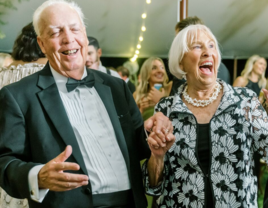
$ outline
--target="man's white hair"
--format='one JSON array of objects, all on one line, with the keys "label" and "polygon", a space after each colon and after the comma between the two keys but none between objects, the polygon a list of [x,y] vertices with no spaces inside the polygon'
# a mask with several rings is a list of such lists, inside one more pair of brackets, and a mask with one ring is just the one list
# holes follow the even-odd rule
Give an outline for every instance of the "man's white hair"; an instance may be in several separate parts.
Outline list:
[{"label": "man's white hair", "polygon": [[80,7],[74,2],[72,2],[64,0],[47,0],[40,6],[36,9],[33,15],[33,23],[34,29],[38,37],[39,36],[40,36],[40,17],[44,10],[48,7],[52,5],[59,4],[63,4],[69,6],[70,8],[75,10],[78,14],[81,21],[83,25],[84,26],[85,26],[84,21],[84,15]]},{"label": "man's white hair", "polygon": [[215,45],[218,56],[218,62],[216,68],[218,69],[221,62],[221,56],[217,40],[216,38],[210,30],[209,28],[204,25],[196,24],[198,25],[192,25],[188,26],[179,32],[175,38],[174,39],[169,52],[169,68],[171,73],[176,77],[180,79],[181,79],[184,74],[186,74],[180,67],[179,65],[183,58],[185,53],[189,51],[189,45],[191,45],[197,39],[199,32],[203,32],[204,33],[215,42]]}]

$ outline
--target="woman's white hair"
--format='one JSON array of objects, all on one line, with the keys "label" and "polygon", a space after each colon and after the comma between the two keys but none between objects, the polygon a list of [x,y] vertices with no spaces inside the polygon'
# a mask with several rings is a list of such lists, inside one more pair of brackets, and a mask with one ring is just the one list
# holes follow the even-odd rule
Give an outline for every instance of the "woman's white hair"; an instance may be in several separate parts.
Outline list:
[{"label": "woman's white hair", "polygon": [[197,40],[198,35],[200,32],[204,33],[215,42],[215,46],[217,51],[218,57],[217,69],[218,69],[221,62],[221,56],[217,40],[209,28],[204,25],[196,24],[198,25],[192,25],[188,26],[179,32],[173,41],[169,52],[169,68],[171,73],[176,77],[180,79],[182,78],[182,76],[186,74],[179,66],[183,58],[185,53],[189,52],[189,47],[193,42]]},{"label": "woman's white hair", "polygon": [[36,9],[33,15],[33,23],[34,29],[38,37],[39,36],[41,35],[40,26],[40,17],[44,10],[48,7],[52,5],[59,4],[63,4],[69,6],[70,8],[75,10],[78,14],[81,21],[83,25],[84,26],[85,26],[84,21],[84,15],[80,7],[74,2],[63,0],[47,0],[40,6]]}]

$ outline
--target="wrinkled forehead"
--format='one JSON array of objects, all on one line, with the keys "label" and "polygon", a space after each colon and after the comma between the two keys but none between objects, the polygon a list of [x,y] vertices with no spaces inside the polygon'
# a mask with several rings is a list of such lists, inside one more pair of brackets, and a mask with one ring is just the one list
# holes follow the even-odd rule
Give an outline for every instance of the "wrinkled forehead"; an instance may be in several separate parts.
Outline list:
[{"label": "wrinkled forehead", "polygon": [[203,29],[197,28],[199,29],[194,28],[194,29],[188,31],[187,38],[187,42],[188,46],[189,46],[195,43],[207,41],[205,42],[212,42],[216,43],[216,41],[214,37],[211,33],[211,32],[205,29]]},{"label": "wrinkled forehead", "polygon": [[61,27],[67,25],[71,26],[72,25],[77,25],[82,26],[82,23],[80,18],[77,12],[72,8],[68,5],[57,3],[59,4],[55,4],[51,5],[44,9],[40,16],[39,24],[41,29],[41,35],[44,29],[49,29],[57,27]]}]

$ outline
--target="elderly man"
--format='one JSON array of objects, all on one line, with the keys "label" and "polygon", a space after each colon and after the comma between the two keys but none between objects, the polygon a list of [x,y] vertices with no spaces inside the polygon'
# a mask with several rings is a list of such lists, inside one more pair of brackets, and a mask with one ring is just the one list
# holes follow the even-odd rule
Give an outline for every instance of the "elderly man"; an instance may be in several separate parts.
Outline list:
[{"label": "elderly man", "polygon": [[[95,70],[89,70],[85,69],[88,42],[81,10],[75,3],[64,1],[50,0],[43,3],[34,13],[33,22],[38,38],[38,42],[42,51],[47,57],[49,61],[43,70],[1,89],[0,96],[0,186],[4,188],[9,195],[18,198],[28,198],[30,207],[42,208],[117,207],[127,207],[146,208],[146,202],[143,192],[143,186],[139,160],[148,157],[150,153],[145,137],[142,119],[138,109],[124,81]],[[172,130],[171,122],[160,113],[150,119],[146,125],[147,129],[152,128],[162,141],[174,137],[168,132]]]}]

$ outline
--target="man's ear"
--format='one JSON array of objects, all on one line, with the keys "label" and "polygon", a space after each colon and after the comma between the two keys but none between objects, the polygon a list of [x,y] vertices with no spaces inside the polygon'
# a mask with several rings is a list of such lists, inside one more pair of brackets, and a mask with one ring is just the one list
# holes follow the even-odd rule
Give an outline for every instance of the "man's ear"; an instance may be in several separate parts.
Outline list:
[{"label": "man's ear", "polygon": [[100,47],[97,51],[98,58],[100,59],[100,58],[102,54],[102,49]]},{"label": "man's ear", "polygon": [[40,37],[38,35],[37,37],[37,41],[41,50],[45,55],[46,53],[46,49],[45,51],[44,43]]}]

